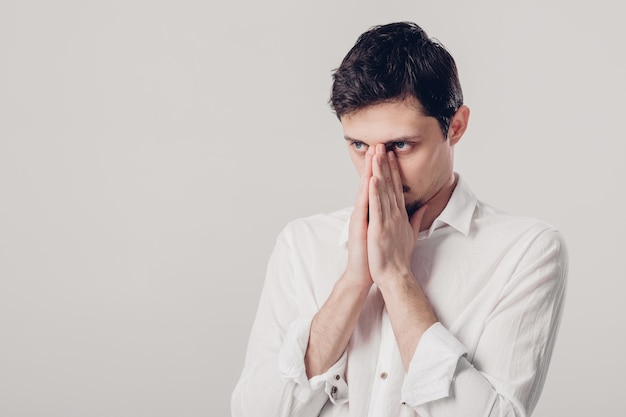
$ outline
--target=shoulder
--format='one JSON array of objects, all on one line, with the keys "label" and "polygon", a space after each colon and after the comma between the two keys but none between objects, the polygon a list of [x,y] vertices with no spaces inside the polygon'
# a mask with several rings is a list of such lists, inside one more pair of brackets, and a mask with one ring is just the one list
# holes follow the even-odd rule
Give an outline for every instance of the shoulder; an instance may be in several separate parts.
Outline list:
[{"label": "shoulder", "polygon": [[512,249],[522,249],[526,256],[535,257],[552,256],[563,260],[567,259],[567,249],[564,236],[555,226],[542,220],[527,216],[515,215],[501,211],[489,205],[479,201],[474,215],[474,232],[485,238],[490,239],[497,245]]},{"label": "shoulder", "polygon": [[497,209],[492,206],[481,201],[478,201],[474,215],[474,221],[478,226],[482,226],[486,229],[491,229],[495,232],[502,232],[506,230],[513,234],[517,233],[534,235],[536,236],[545,234],[557,237],[562,240],[560,232],[552,225],[542,220],[533,217],[516,215],[505,212]]}]

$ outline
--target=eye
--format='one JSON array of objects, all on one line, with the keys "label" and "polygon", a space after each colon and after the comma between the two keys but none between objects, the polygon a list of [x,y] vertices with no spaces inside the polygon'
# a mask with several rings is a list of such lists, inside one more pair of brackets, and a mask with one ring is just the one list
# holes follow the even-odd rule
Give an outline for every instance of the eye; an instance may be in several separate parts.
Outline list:
[{"label": "eye", "polygon": [[355,150],[356,152],[360,153],[364,153],[367,151],[368,145],[365,144],[365,143],[357,141],[355,141],[351,143],[351,145]]},{"label": "eye", "polygon": [[395,141],[397,142],[392,142],[387,145],[387,150],[389,151],[393,151],[397,153],[406,153],[412,151],[414,144],[413,142],[401,141]]}]

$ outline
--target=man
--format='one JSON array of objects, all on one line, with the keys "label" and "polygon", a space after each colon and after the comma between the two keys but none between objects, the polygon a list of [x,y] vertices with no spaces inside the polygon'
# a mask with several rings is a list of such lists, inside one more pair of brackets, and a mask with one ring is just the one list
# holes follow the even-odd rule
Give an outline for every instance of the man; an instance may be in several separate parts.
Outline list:
[{"label": "man", "polygon": [[468,126],[469,112],[463,100],[454,59],[416,24],[403,22],[374,27],[361,36],[334,74],[331,103],[342,125],[349,153],[361,177],[354,208],[291,222],[277,239],[250,338],[244,370],[232,396],[232,416],[362,416],[530,416],[541,392],[561,315],[567,270],[566,251],[560,234],[552,227],[537,220],[506,215],[477,200],[461,177],[453,171],[453,151]]}]

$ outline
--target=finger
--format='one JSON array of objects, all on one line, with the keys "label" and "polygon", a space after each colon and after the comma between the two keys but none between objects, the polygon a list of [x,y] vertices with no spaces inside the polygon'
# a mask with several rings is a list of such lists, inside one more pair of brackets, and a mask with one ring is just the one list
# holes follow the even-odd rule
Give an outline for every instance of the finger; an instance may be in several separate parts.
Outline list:
[{"label": "finger", "polygon": [[388,160],[393,186],[393,188],[397,204],[401,208],[403,208],[405,204],[404,197],[402,182],[396,157],[395,153],[389,150],[388,155]]},{"label": "finger", "polygon": [[[390,174],[388,170],[387,159],[384,146],[380,144],[376,146],[376,152],[373,158],[373,164],[372,175],[378,179],[377,186],[378,197],[380,202],[382,216],[387,216],[392,205],[395,204],[395,198],[390,190],[391,184]],[[385,170],[386,167],[387,173]]]},{"label": "finger", "polygon": [[358,198],[359,206],[367,206],[368,193],[369,183],[370,178],[372,175],[372,158],[369,152],[365,156],[364,165],[360,180]]},{"label": "finger", "polygon": [[409,220],[410,223],[412,228],[415,240],[417,240],[420,231],[421,223],[423,219],[424,215],[428,208],[428,206],[424,204],[417,212],[413,214]]},{"label": "finger", "polygon": [[388,194],[388,195],[392,202],[395,198],[395,194],[393,180],[386,150],[384,145],[377,145],[377,153],[380,155],[382,172],[382,176],[385,183],[385,190]]},{"label": "finger", "polygon": [[365,157],[364,166],[361,174],[358,192],[354,210],[355,220],[367,224],[367,218],[369,202],[369,184],[372,173],[372,157],[369,150]]},{"label": "finger", "polygon": [[370,180],[369,187],[369,215],[370,225],[381,225],[383,213],[379,190],[380,182],[379,178],[373,175]]},{"label": "finger", "polygon": [[374,151],[372,147],[369,147],[365,154],[364,158],[364,164],[362,169],[361,176],[366,176],[368,177],[372,175],[372,163],[373,165],[372,156],[374,155]]}]

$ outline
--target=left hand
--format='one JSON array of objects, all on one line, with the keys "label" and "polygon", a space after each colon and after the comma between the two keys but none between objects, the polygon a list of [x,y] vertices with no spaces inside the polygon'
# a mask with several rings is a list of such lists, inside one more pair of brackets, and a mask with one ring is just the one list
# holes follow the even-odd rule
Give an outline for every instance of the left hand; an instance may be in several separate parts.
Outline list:
[{"label": "left hand", "polygon": [[390,280],[398,278],[413,278],[411,270],[411,259],[426,206],[423,207],[409,219],[406,210],[402,182],[396,157],[393,152],[387,152],[384,145],[378,144],[372,157],[372,175],[370,179],[369,196],[369,224],[367,234],[367,245],[369,266],[372,279],[380,287]]}]

